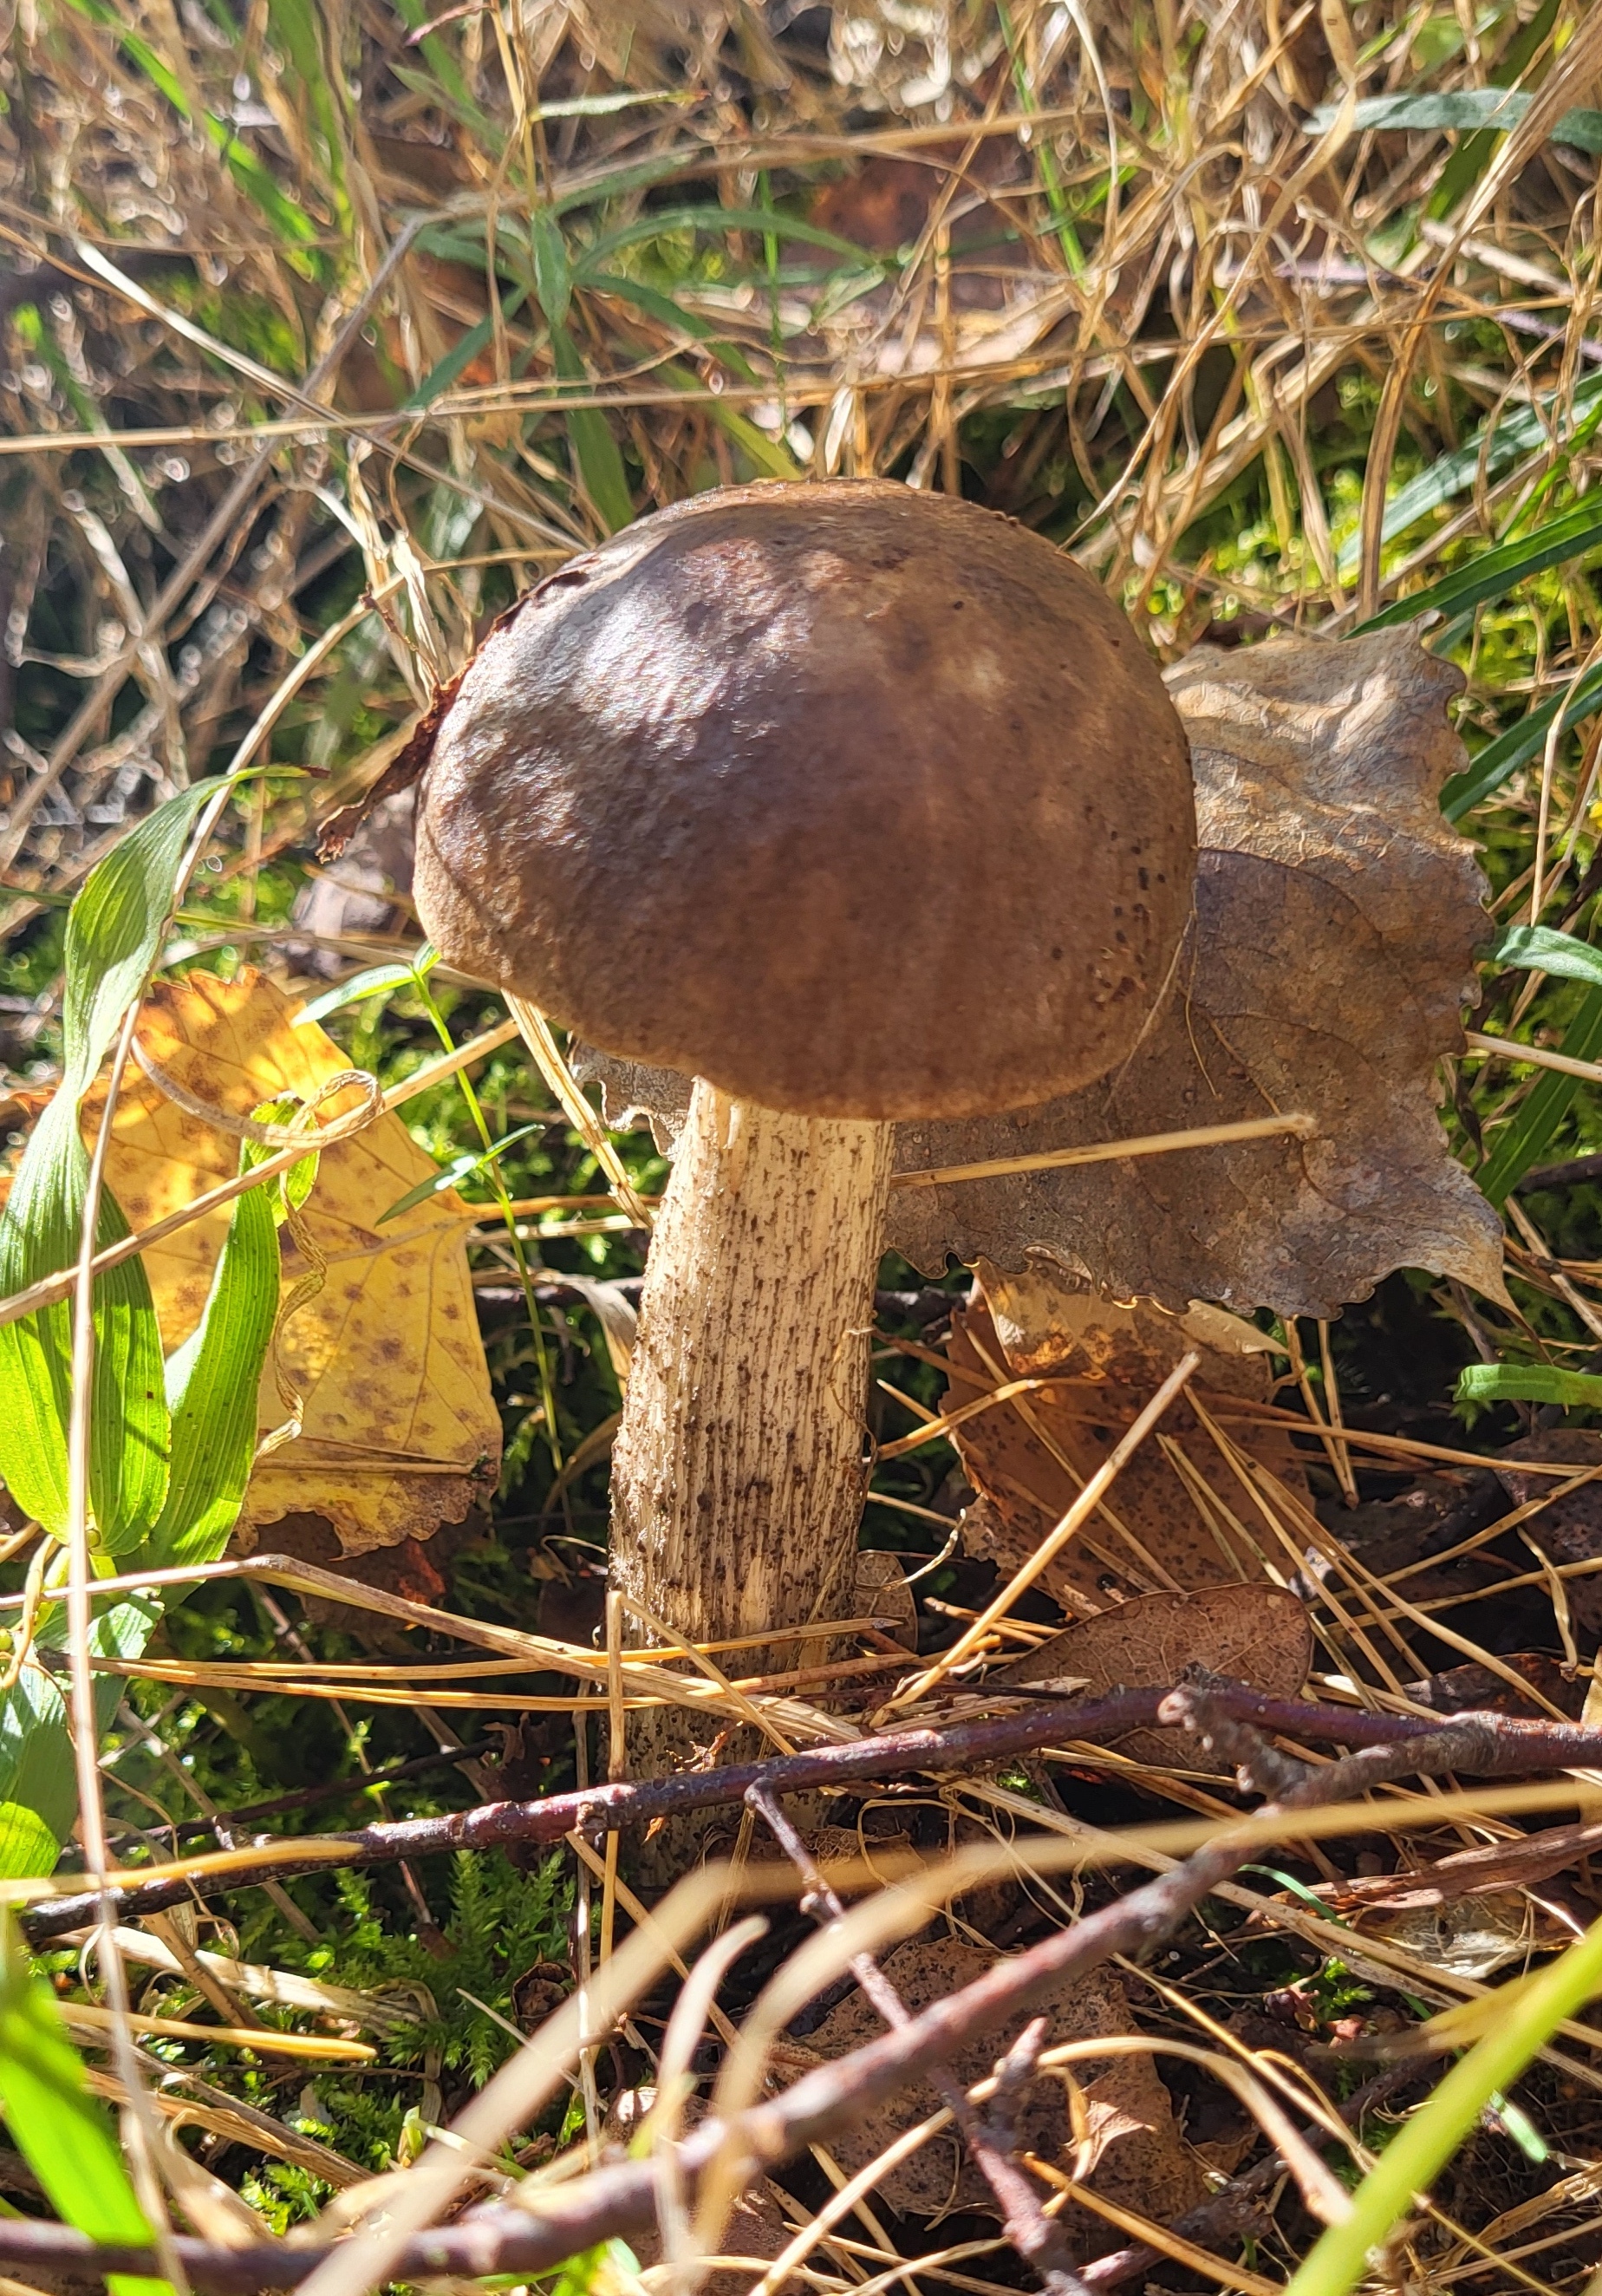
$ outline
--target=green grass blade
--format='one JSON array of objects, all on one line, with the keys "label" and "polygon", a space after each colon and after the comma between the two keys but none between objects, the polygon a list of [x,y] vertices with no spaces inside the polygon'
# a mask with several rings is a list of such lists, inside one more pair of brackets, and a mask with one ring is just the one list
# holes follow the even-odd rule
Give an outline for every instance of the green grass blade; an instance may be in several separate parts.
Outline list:
[{"label": "green grass blade", "polygon": [[478,1152],[464,1152],[445,1167],[422,1179],[379,1215],[374,1226],[386,1224],[421,1202],[470,1177],[495,1161],[511,1144],[544,1128],[538,1124],[527,1124]]},{"label": "green grass blade", "polygon": [[[1519,126],[1535,99],[1528,91],[1488,87],[1451,92],[1385,95],[1362,100],[1355,108],[1354,132],[1465,129],[1504,134]],[[1549,132],[1551,139],[1593,154],[1602,152],[1602,111],[1577,108],[1563,115]],[[1327,132],[1337,117],[1336,107],[1325,105],[1312,114],[1305,131],[1310,136]]]},{"label": "green grass blade", "polygon": [[553,332],[565,328],[569,311],[574,281],[565,241],[559,224],[548,209],[536,209],[530,217],[529,230],[537,301]]},{"label": "green grass blade", "polygon": [[1602,987],[1602,950],[1564,932],[1545,927],[1510,927],[1492,953],[1492,963],[1531,970]]},{"label": "green grass blade", "polygon": [[[570,449],[586,494],[609,532],[617,532],[632,522],[634,512],[621,454],[605,414],[600,408],[574,408],[565,416]],[[586,384],[592,381],[576,343],[564,327],[552,325],[552,343],[558,376],[564,381]]]},{"label": "green grass blade", "polygon": [[1602,545],[1602,498],[1592,496],[1565,513],[1523,537],[1499,545],[1426,588],[1398,600],[1359,627],[1365,632],[1410,620],[1432,610],[1446,614],[1461,613],[1485,601],[1503,595],[1527,577]]},{"label": "green grass blade", "polygon": [[1520,1401],[1593,1410],[1602,1406],[1602,1376],[1571,1372],[1546,1365],[1472,1365],[1461,1370],[1455,1392],[1456,1400],[1479,1404]]},{"label": "green grass blade", "polygon": [[[7,1912],[0,1927],[0,2099],[13,2139],[61,2220],[99,2243],[153,2246],[151,2231],[135,2195],[107,2113],[88,2091],[82,2064],[67,2035],[60,2010],[46,1982],[32,1974],[13,1920]],[[153,2276],[112,2278],[109,2284],[115,2296],[172,2296],[167,2281]]]},{"label": "green grass blade", "polygon": [[1326,2230],[1290,2284],[1286,2296],[1347,2296],[1369,2270],[1369,2257],[1384,2243],[1475,2127],[1492,2096],[1509,2087],[1558,2025],[1602,1989],[1602,1922],[1554,1962],[1526,1982],[1499,2023],[1446,2073],[1427,2101],[1395,2135],[1353,2195],[1351,2216]]},{"label": "green grass blade", "polygon": [[171,1419],[170,1474],[165,1505],[149,1537],[148,1555],[155,1569],[219,1559],[235,1523],[256,1454],[258,1385],[279,1310],[281,1259],[271,1190],[266,1184],[237,1198],[200,1324],[192,1335],[167,1362],[166,1384]]},{"label": "green grass blade", "polygon": [[727,208],[715,203],[696,203],[648,212],[595,241],[587,250],[584,260],[591,268],[627,246],[681,231],[722,234],[732,231],[773,234],[781,242],[794,242],[835,254],[879,276],[896,268],[894,259],[874,255],[851,241],[774,209],[764,207]]},{"label": "green grass blade", "polygon": [[[1544,1071],[1504,1130],[1497,1136],[1491,1154],[1475,1177],[1478,1186],[1492,1204],[1500,1208],[1524,1172],[1541,1160],[1580,1087],[1582,1079],[1553,1070]],[[1566,1027],[1561,1049],[1566,1056],[1590,1061],[1602,1050],[1602,988],[1589,989]]]},{"label": "green grass blade", "polygon": [[[1448,160],[1426,201],[1426,214],[1439,221],[1452,213],[1464,196],[1481,179],[1496,150],[1494,135],[1485,130],[1467,135]],[[1557,20],[1559,0],[1542,0],[1533,17],[1514,35],[1487,76],[1493,87],[1512,87],[1520,81],[1551,34]]]},{"label": "green grass blade", "polygon": [[[756,370],[737,346],[722,338],[709,323],[678,305],[669,296],[648,285],[614,273],[593,271],[583,260],[574,269],[575,284],[631,303],[672,332],[691,334],[744,381],[756,382]],[[693,385],[699,379],[689,377]],[[670,370],[663,369],[664,380]]]},{"label": "green grass blade", "polygon": [[[293,1016],[291,1026],[298,1027],[321,1022],[326,1017],[355,1003],[405,987],[415,987],[421,971],[419,963],[396,962],[372,967],[340,983],[311,1002]],[[432,965],[424,965],[420,966],[424,977]]]},{"label": "green grass blade", "polygon": [[[421,381],[405,402],[407,409],[422,410],[455,384],[466,369],[488,348],[494,334],[494,317],[487,316],[470,329]],[[519,284],[503,298],[501,308],[503,321],[514,317],[527,298],[528,289]]]},{"label": "green grass blade", "polygon": [[1543,751],[1549,730],[1561,708],[1565,733],[1602,702],[1602,663],[1583,676],[1572,693],[1555,695],[1523,718],[1476,754],[1467,770],[1448,779],[1441,792],[1441,808],[1448,820],[1456,823],[1502,785],[1518,768]]},{"label": "green grass blade", "polygon": [[[1602,374],[1594,374],[1577,384],[1562,407],[1554,394],[1546,394],[1538,405],[1518,407],[1482,426],[1459,450],[1437,457],[1419,475],[1401,488],[1385,507],[1383,532],[1385,542],[1394,541],[1424,519],[1473,487],[1483,459],[1488,482],[1502,477],[1524,457],[1545,448],[1555,413],[1568,416],[1568,445],[1576,444],[1589,420],[1602,415]],[[1361,539],[1353,535],[1343,544],[1338,554],[1338,569],[1344,577],[1355,571],[1361,553]]]},{"label": "green grass blade", "polygon": [[[784,443],[769,436],[744,414],[715,397],[707,396],[704,410],[746,457],[760,476],[795,481],[805,475]],[[688,369],[671,363],[660,369],[662,381],[672,387],[691,391],[704,388],[699,378]]]}]

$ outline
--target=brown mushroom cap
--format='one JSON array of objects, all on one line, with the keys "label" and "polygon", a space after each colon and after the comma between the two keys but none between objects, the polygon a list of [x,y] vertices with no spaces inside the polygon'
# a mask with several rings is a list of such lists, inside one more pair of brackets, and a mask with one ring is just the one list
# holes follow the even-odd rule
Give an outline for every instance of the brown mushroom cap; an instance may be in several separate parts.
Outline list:
[{"label": "brown mushroom cap", "polygon": [[1174,709],[1124,617],[1080,568],[1020,525],[970,504],[883,482],[845,482],[715,491],[644,521],[536,587],[480,649],[437,730],[419,802],[415,895],[423,923],[449,963],[522,996],[611,1053],[702,1076],[732,1095],[797,1114],[895,1119],[998,1111],[1042,1100],[1101,1075],[1131,1048],[1169,968],[1189,910],[1197,839],[1187,740]]}]

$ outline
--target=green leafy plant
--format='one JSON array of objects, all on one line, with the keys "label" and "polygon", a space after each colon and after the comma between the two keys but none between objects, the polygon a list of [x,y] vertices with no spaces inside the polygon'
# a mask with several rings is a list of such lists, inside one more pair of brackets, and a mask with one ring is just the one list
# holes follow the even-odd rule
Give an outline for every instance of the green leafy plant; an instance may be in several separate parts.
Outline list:
[{"label": "green leafy plant", "polygon": [[[200,1322],[190,1340],[164,1362],[157,1316],[141,1259],[134,1257],[94,1279],[94,1355],[89,1482],[91,1547],[102,1568],[164,1568],[219,1556],[235,1521],[254,1456],[257,1390],[279,1308],[280,1262],[276,1219],[285,1201],[281,1187],[249,1189],[236,1200]],[[157,809],[94,869],[72,905],[66,931],[62,1079],[28,1144],[0,1221],[0,1292],[12,1293],[73,1265],[78,1254],[92,1168],[82,1134],[82,1104],[157,961],[180,886],[192,830],[220,784],[197,783]],[[71,1308],[62,1300],[0,1325],[0,1385],[8,1399],[0,1424],[0,1476],[53,1542],[67,1538],[72,1354]],[[53,1677],[22,1652],[0,1704],[0,1859],[12,1874],[50,1867],[75,1809],[63,1699]],[[94,1625],[98,1654],[129,1659],[143,1648],[159,1611],[148,1598],[102,1609]],[[38,1653],[60,1651],[62,1620],[48,1602],[64,1558],[45,1549],[38,1594],[46,1605],[34,1638]],[[102,1249],[130,1233],[112,1194],[102,1187],[95,1238]],[[101,1703],[114,1710],[117,1685],[109,1682]],[[260,1160],[247,1142],[241,1163]]]},{"label": "green leafy plant", "polygon": [[[80,2061],[69,2038],[49,1985],[33,1973],[10,1913],[0,1917],[0,2103],[12,2137],[61,2219],[101,2243],[154,2248],[151,2228],[138,2201],[103,2107],[89,2094]],[[112,2296],[173,2296],[168,2282],[158,2276],[113,2276],[107,2281]]]}]

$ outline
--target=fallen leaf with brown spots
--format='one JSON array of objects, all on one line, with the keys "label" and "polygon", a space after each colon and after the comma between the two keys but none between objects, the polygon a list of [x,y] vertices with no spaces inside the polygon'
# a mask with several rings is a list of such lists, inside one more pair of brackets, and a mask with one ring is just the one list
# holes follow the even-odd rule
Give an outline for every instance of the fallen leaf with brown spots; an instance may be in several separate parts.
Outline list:
[{"label": "fallen leaf with brown spots", "polygon": [[[956,1428],[954,1439],[969,1479],[990,1505],[968,1512],[968,1551],[993,1560],[1008,1577],[1032,1555],[1189,1346],[1203,1352],[1194,1387],[1221,1409],[1237,1398],[1263,1402],[1272,1389],[1272,1360],[1259,1332],[1212,1308],[1175,1317],[1146,1300],[1121,1307],[1075,1285],[1052,1260],[1035,1259],[1018,1278],[982,1267],[983,1287],[953,1319],[946,1352],[952,1374],[945,1401],[948,1411],[1018,1377],[1049,1378],[1050,1384],[980,1411]],[[1039,1582],[1044,1592],[1080,1616],[1140,1595],[1266,1578],[1265,1551],[1283,1565],[1246,1487],[1183,1395],[1119,1475],[1100,1509],[1046,1570]],[[1230,1425],[1224,1435],[1306,1504],[1305,1475],[1287,1436],[1273,1427]]]},{"label": "fallen leaf with brown spots", "polygon": [[[443,1521],[459,1521],[494,1484],[502,1441],[472,1299],[466,1255],[468,1210],[452,1191],[437,1194],[380,1227],[378,1216],[437,1167],[392,1113],[324,1152],[303,1219],[327,1267],[323,1287],[284,1324],[277,1345],[282,1374],[304,1399],[303,1432],[257,1464],[240,1519],[245,1537],[288,1514],[325,1517],[349,1554],[427,1537]],[[307,1098],[350,1062],[318,1026],[291,1026],[295,1005],[267,980],[248,972],[228,983],[203,972],[156,987],[142,1012],[137,1041],[146,1056],[197,1099],[238,1118],[289,1092]],[[239,1141],[181,1109],[130,1065],[115,1114],[108,1181],[135,1230],[159,1220],[237,1170]],[[167,1353],[195,1328],[229,1218],[225,1210],[190,1225],[143,1255]],[[259,1390],[258,1427],[263,1435],[286,1420],[286,1406],[270,1359]],[[280,1231],[285,1293],[309,1270],[287,1227]],[[93,1133],[101,1103],[91,1101],[85,1121]]]},{"label": "fallen leaf with brown spots", "polygon": [[[1203,2197],[1203,2177],[1175,2123],[1170,2097],[1149,2054],[1076,2062],[1072,2070],[1084,2099],[1090,2190],[1166,2224]],[[949,2127],[895,2169],[876,2189],[876,2197],[901,2213],[936,2218],[954,2209],[994,2211],[990,2189]],[[977,1945],[948,1936],[912,1939],[884,1957],[882,1967],[913,2014],[987,1973],[998,1956]],[[1049,2019],[1048,2046],[1132,2034],[1136,2029],[1116,1975],[1102,1968],[1036,2005]],[[1068,2092],[1060,2077],[1048,2072],[1035,2079],[1017,2117],[1020,2146],[1054,2166],[1068,2167],[1075,2151]],[[911,2126],[940,2109],[936,2092],[920,2084],[864,2116],[850,2131],[830,2141],[832,2154],[853,2175]],[[885,2028],[868,2000],[854,1990],[806,2037],[805,2046],[822,2060],[840,2057],[876,2038]],[[968,2087],[986,2078],[1026,2020],[1021,2017],[953,2055],[948,2069]],[[1114,2244],[1081,2228],[1097,2221],[1080,2216],[1074,2224],[1076,2246]]]}]

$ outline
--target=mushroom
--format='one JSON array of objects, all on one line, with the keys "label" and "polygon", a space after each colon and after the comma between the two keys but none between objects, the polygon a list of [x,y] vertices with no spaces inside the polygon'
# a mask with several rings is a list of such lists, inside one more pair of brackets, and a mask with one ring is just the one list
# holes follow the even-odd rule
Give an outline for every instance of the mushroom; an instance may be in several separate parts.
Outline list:
[{"label": "mushroom", "polygon": [[613,1476],[613,1572],[625,1595],[677,1633],[703,1641],[783,1631],[847,1612],[863,1495],[868,1351],[897,1122],[975,1118],[1045,1101],[1100,1076],[1132,1050],[1171,970],[1189,912],[1197,839],[1187,742],[1177,714],[1124,618],[1087,575],[1045,541],[995,512],[887,482],[840,482],[718,490],[645,520],[535,588],[486,640],[440,718],[419,799],[415,896],[422,922],[448,961],[552,1016],[615,1057],[695,1079],[651,1247]]}]

